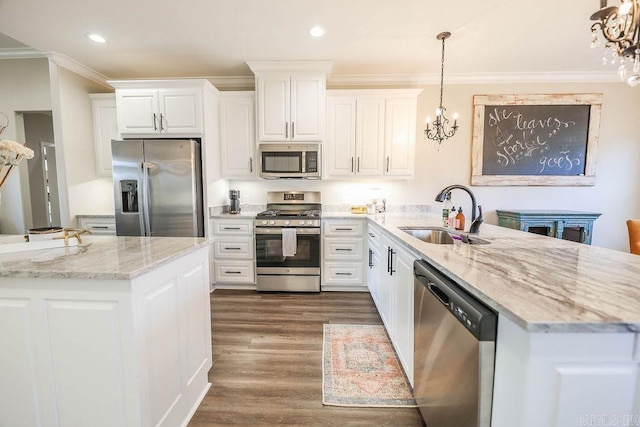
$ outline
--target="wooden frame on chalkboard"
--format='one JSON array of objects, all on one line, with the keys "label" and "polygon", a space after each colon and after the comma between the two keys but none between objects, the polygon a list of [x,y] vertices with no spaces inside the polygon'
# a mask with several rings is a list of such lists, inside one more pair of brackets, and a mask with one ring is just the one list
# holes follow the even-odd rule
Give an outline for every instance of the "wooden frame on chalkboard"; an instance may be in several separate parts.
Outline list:
[{"label": "wooden frame on chalkboard", "polygon": [[[537,95],[474,95],[474,117],[472,153],[472,185],[501,186],[595,186],[596,154],[599,132],[602,103],[602,94],[539,94]],[[496,149],[496,141],[485,141],[485,112],[497,113],[499,108],[503,107],[503,111],[514,111],[513,106],[539,106],[539,109],[530,110],[539,112],[515,125],[511,124],[515,132],[532,132],[522,125],[529,123],[533,126],[538,123],[542,125],[552,123],[553,118],[545,113],[545,106],[588,106],[588,120],[571,123],[576,126],[579,135],[585,136],[583,141],[572,140],[571,144],[578,144],[582,150],[580,157],[580,168],[575,175],[567,175],[566,171],[557,175],[549,175],[549,167],[544,175],[530,170],[518,175],[516,162],[518,158],[511,158],[504,163],[514,163],[510,174],[499,175],[494,171],[488,172],[489,167],[483,168],[484,149]],[[539,146],[533,149],[529,146],[523,149],[527,142],[517,141],[518,135],[513,140],[521,148],[519,152],[520,158],[528,157],[527,161],[532,162],[532,152],[537,152],[541,159],[536,159],[540,164],[543,171],[545,166],[567,169],[571,167],[569,161],[560,158],[552,162],[539,152],[550,149],[551,144],[543,146],[546,141],[541,142],[537,139]],[[550,140],[561,135],[560,129],[556,135],[547,134]],[[505,114],[503,118],[507,120],[513,120],[513,115]],[[562,154],[566,153],[561,149],[555,148]],[[501,152],[501,158],[508,159]],[[522,133],[522,138],[530,135]],[[495,153],[486,153],[489,157]],[[492,121],[490,116],[487,123]],[[496,158],[498,164],[500,159]],[[553,149],[550,154],[554,154]]]}]

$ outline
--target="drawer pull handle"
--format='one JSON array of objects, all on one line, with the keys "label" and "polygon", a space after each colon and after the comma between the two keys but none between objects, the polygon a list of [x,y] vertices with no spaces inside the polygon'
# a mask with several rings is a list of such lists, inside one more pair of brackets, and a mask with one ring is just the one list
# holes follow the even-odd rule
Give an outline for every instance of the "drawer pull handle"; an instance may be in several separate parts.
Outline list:
[{"label": "drawer pull handle", "polygon": [[242,274],[242,272],[240,271],[226,271],[223,273],[228,274]]},{"label": "drawer pull handle", "polygon": [[339,251],[349,251],[349,252],[353,250],[350,248],[337,248],[334,250]]},{"label": "drawer pull handle", "polygon": [[368,235],[373,238],[377,237],[372,233],[369,232]]},{"label": "drawer pull handle", "polygon": [[90,228],[95,229],[108,229],[108,226],[90,226]]},{"label": "drawer pull handle", "polygon": [[334,230],[339,231],[353,231],[353,228],[337,228]]},{"label": "drawer pull handle", "polygon": [[336,275],[349,276],[353,275],[351,274],[353,273],[349,273],[337,272]]},{"label": "drawer pull handle", "polygon": [[223,227],[224,230],[241,230],[241,228],[239,227]]},{"label": "drawer pull handle", "polygon": [[241,250],[241,248],[239,247],[224,247],[225,250]]}]

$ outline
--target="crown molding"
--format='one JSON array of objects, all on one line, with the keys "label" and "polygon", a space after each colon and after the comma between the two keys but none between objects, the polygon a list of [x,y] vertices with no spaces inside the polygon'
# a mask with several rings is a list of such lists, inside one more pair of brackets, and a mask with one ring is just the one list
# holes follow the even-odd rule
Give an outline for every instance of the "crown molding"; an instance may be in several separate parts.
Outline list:
[{"label": "crown molding", "polygon": [[112,89],[112,87],[108,82],[109,78],[102,74],[67,56],[56,52],[49,52],[45,55],[51,62],[60,67],[64,68],[90,80],[107,88]]},{"label": "crown molding", "polygon": [[271,73],[275,72],[279,73],[286,72],[316,72],[328,75],[331,73],[332,61],[324,61],[309,60],[305,61],[247,61],[246,63],[254,74],[257,73]]},{"label": "crown molding", "polygon": [[[517,83],[569,83],[620,82],[614,70],[610,72],[575,72],[513,73],[483,73],[447,74],[445,84],[494,84]],[[333,88],[367,86],[393,86],[412,87],[439,84],[441,74],[351,74],[349,75],[333,75],[328,78],[327,86]]]},{"label": "crown molding", "polygon": [[216,88],[221,89],[238,89],[255,90],[255,76],[212,76],[210,77],[206,77]]}]

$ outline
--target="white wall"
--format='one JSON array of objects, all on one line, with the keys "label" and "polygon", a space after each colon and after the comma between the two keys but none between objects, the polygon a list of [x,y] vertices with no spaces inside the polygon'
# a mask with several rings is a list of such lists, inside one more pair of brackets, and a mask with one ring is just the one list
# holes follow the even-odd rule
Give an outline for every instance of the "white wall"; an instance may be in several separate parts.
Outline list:
[{"label": "white wall", "polygon": [[[18,130],[16,124],[16,111],[49,111],[52,107],[49,79],[48,59],[1,59],[0,64],[0,111],[9,117],[9,127],[0,135],[0,139],[6,139],[25,143],[19,137],[25,133]],[[21,173],[14,171],[1,190],[0,211],[0,232],[6,234],[25,233],[25,218],[23,212],[23,195],[28,195],[28,191],[22,191],[21,186],[28,188],[27,162],[23,161],[20,166]]]},{"label": "white wall", "polygon": [[[431,143],[423,139],[422,132],[426,115],[433,115],[439,96],[439,86],[426,86],[418,100],[418,112],[416,146],[416,179],[405,181],[288,181],[230,181],[230,188],[240,189],[245,204],[266,204],[266,191],[272,190],[305,189],[322,191],[323,204],[358,203],[371,195],[371,188],[380,187],[389,204],[429,204],[438,212],[441,204],[434,202],[435,195],[445,186],[456,183],[470,186],[473,106],[473,94],[604,93],[604,98],[597,159],[596,186],[589,187],[472,187],[478,201],[483,206],[487,223],[497,224],[496,209],[562,209],[598,212],[603,214],[595,223],[592,244],[628,252],[628,241],[625,220],[631,218],[640,218],[640,143],[640,91],[621,83],[581,84],[544,84],[445,85],[444,104],[450,113],[457,111],[460,115],[458,132],[439,153]],[[455,190],[452,198],[455,205],[461,205],[470,218],[470,201],[465,193]]]},{"label": "white wall", "polygon": [[108,92],[108,89],[70,71],[60,66],[52,74],[52,86],[54,93],[54,98],[59,98],[59,105],[54,108],[54,129],[58,123],[56,133],[56,145],[63,147],[64,167],[67,190],[68,203],[67,217],[62,219],[63,224],[70,224],[75,216],[79,214],[104,214],[113,215],[114,210],[113,187],[113,182],[111,178],[99,177],[96,170],[95,153],[93,134],[93,119],[92,106],[89,93],[97,93]]}]

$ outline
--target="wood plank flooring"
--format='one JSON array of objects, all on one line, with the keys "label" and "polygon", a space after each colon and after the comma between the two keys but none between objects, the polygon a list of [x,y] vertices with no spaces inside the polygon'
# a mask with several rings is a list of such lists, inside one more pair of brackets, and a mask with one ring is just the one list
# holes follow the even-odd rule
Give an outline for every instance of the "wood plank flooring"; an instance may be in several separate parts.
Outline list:
[{"label": "wood plank flooring", "polygon": [[355,408],[322,406],[322,343],[324,323],[366,324],[382,324],[369,293],[324,292],[317,294],[291,293],[259,293],[252,291],[216,290],[211,295],[213,363],[209,376],[212,387],[190,422],[189,427],[200,427],[233,424],[251,426],[293,425],[302,426],[425,426],[417,408]]}]

